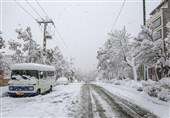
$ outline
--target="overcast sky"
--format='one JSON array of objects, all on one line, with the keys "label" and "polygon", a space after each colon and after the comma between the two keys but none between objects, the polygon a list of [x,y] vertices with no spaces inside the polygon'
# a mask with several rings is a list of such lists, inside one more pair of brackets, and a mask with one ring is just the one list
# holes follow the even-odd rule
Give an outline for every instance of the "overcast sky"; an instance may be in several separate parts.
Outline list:
[{"label": "overcast sky", "polygon": [[[107,38],[107,33],[110,32],[112,25],[114,20],[117,15],[123,1],[124,0],[97,0],[95,1],[87,0],[72,1],[60,0],[62,1],[56,0],[45,1],[40,0],[40,3],[47,13],[50,18],[52,18],[55,23],[57,29],[60,33],[64,41],[62,41],[56,33],[52,40],[48,40],[47,44],[47,48],[51,48],[57,46],[59,46],[65,57],[72,58],[74,59],[75,66],[85,71],[88,71],[96,68],[97,62],[96,56],[98,48],[102,46],[104,42]],[[29,26],[31,27],[34,38],[38,43],[42,45],[42,32],[40,29],[39,25],[35,22],[33,18],[23,11],[14,1],[10,0],[1,0],[1,24],[0,24],[4,37],[9,40],[16,38],[16,33],[13,31],[20,25],[24,27]],[[138,33],[140,29],[140,25],[142,24],[142,0],[127,0],[124,8],[118,21],[114,27],[114,29],[122,29],[123,26],[126,26],[128,32],[134,36]],[[146,0],[147,15],[159,4],[160,0]],[[34,17],[39,18],[37,14],[30,8],[26,1],[22,0],[20,3],[23,7],[31,13]],[[34,0],[30,0],[30,4],[37,10],[42,17],[45,17],[45,15],[37,4]],[[54,35],[54,31],[52,28],[52,35]]]}]

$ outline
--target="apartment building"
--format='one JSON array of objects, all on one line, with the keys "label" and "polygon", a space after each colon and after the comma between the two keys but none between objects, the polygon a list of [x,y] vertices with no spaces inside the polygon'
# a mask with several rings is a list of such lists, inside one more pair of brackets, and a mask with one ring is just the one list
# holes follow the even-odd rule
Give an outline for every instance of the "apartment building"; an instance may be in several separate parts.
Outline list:
[{"label": "apartment building", "polygon": [[160,4],[150,13],[150,17],[147,23],[147,25],[153,32],[153,40],[157,40],[161,38],[161,39],[165,39],[167,36],[167,30],[166,25],[169,21],[170,23],[170,0],[162,0]]},{"label": "apartment building", "polygon": [[[166,38],[168,34],[168,30],[166,26],[169,21],[170,23],[170,0],[161,0],[160,4],[150,13],[150,17],[147,22],[146,25],[153,33],[153,41],[155,41],[159,39],[162,39],[163,42],[165,38]],[[151,66],[153,67],[149,67],[145,70],[147,71],[147,75],[146,77],[145,75],[143,79],[147,80],[145,79],[149,78],[153,80],[157,80],[156,81],[160,79],[162,77],[158,75],[160,74],[155,74],[159,71],[157,67],[156,69],[155,66]]]}]

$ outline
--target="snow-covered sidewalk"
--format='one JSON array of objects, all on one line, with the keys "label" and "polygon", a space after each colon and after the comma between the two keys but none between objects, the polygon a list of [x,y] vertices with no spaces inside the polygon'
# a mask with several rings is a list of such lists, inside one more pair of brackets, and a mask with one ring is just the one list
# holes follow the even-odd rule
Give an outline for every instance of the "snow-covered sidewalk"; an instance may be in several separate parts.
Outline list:
[{"label": "snow-covered sidewalk", "polygon": [[113,94],[125,99],[135,104],[140,106],[153,113],[161,118],[170,118],[170,103],[161,101],[147,95],[146,93],[137,91],[136,89],[122,85],[117,85],[106,83],[101,83],[100,82],[96,83],[96,84],[104,88]]},{"label": "snow-covered sidewalk", "polygon": [[[65,85],[59,85],[55,87],[54,88],[53,92],[50,93],[45,95],[40,95],[33,97],[14,98],[10,97],[6,97],[2,95],[0,96],[1,104],[0,103],[1,118],[29,118],[27,117],[36,118],[65,118],[72,117],[71,115],[72,111],[70,110],[73,110],[76,103],[79,99],[78,97],[80,94],[80,89],[82,85],[83,84],[77,83],[71,83],[73,84]],[[2,89],[5,90],[4,86]],[[5,91],[1,92],[1,94]]]}]

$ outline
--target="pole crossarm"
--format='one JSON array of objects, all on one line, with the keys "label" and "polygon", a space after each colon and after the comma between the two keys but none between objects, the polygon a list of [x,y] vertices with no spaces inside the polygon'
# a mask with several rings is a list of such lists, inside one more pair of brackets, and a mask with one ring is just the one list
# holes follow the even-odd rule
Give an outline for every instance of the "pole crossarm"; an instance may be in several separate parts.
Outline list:
[{"label": "pole crossarm", "polygon": [[52,37],[48,35],[47,37],[47,25],[50,24],[54,25],[54,23],[51,19],[47,20],[44,20],[44,19],[40,21],[37,20],[37,22],[39,25],[43,24],[43,30],[44,28],[43,33],[43,46],[44,56],[46,52],[46,46],[47,38],[48,38]]}]

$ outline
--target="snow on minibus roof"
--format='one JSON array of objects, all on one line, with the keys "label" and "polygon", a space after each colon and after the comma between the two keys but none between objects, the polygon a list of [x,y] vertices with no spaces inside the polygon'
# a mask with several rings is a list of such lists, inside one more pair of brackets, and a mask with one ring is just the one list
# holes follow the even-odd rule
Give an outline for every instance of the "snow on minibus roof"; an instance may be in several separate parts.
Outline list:
[{"label": "snow on minibus roof", "polygon": [[21,63],[19,64],[15,64],[11,66],[11,70],[33,70],[46,71],[55,71],[55,67],[53,66],[46,65],[33,63]]}]

